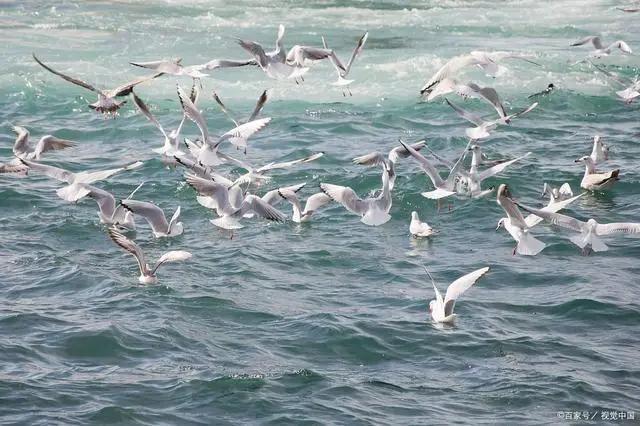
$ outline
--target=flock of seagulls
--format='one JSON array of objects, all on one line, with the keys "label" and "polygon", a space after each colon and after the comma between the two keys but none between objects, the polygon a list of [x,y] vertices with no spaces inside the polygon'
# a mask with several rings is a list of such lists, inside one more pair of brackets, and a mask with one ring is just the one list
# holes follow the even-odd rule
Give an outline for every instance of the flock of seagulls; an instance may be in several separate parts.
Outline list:
[{"label": "flock of seagulls", "polygon": [[[496,89],[459,79],[465,68],[479,67],[490,76],[497,77],[506,71],[503,61],[514,58],[540,68],[530,55],[514,52],[474,52],[450,59],[421,87],[420,94],[425,103],[443,98],[456,114],[474,126],[464,129],[469,142],[453,162],[432,151],[425,141],[407,143],[401,140],[386,153],[372,152],[352,159],[354,165],[381,167],[381,189],[362,198],[350,187],[321,181],[318,190],[307,197],[303,208],[300,194],[307,183],[275,188],[260,196],[249,191],[270,181],[269,171],[302,165],[322,157],[324,153],[318,152],[304,158],[255,166],[240,157],[251,151],[249,140],[269,124],[272,118],[260,116],[270,96],[266,90],[260,95],[252,112],[245,121],[233,118],[216,92],[212,97],[230,122],[230,129],[214,137],[198,107],[203,79],[209,76],[208,72],[221,68],[257,66],[270,78],[301,83],[315,61],[328,60],[336,70],[339,79],[331,84],[351,95],[349,74],[368,39],[366,31],[359,39],[346,65],[322,37],[322,47],[295,45],[285,53],[283,41],[286,27],[279,25],[274,51],[267,51],[256,41],[236,39],[239,46],[249,57],[244,59],[215,59],[204,64],[184,66],[181,58],[130,63],[134,66],[155,72],[112,89],[98,89],[86,82],[55,70],[33,55],[34,60],[48,72],[98,95],[98,100],[88,106],[101,114],[115,116],[130,96],[138,110],[162,135],[162,146],[152,150],[164,160],[183,167],[185,183],[193,189],[196,202],[212,213],[211,225],[231,232],[243,228],[243,221],[259,218],[274,222],[307,222],[327,203],[337,202],[368,226],[381,226],[390,220],[399,161],[415,162],[428,178],[429,184],[420,195],[437,202],[438,212],[441,200],[452,196],[474,200],[494,195],[505,216],[499,220],[496,230],[504,228],[516,242],[513,255],[537,255],[547,246],[530,232],[542,221],[573,231],[569,239],[586,254],[609,249],[601,237],[619,233],[640,233],[640,223],[617,223],[601,224],[591,218],[586,222],[558,213],[585,194],[575,195],[567,182],[556,188],[544,182],[542,195],[550,197],[548,204],[540,209],[524,205],[514,198],[507,185],[483,187],[483,182],[526,160],[533,153],[527,152],[510,159],[489,160],[482,152],[482,144],[497,128],[531,112],[538,106],[537,102],[514,112],[507,112]],[[156,204],[134,198],[142,183],[127,198],[119,200],[112,194],[92,185],[120,173],[136,169],[142,165],[140,161],[110,170],[73,172],[41,163],[42,156],[47,152],[73,148],[74,143],[51,135],[43,136],[33,150],[28,146],[29,131],[23,127],[11,126],[16,138],[13,151],[15,158],[0,165],[0,173],[22,177],[36,171],[66,184],[55,193],[66,202],[77,203],[88,196],[98,204],[100,222],[108,226],[108,236],[117,245],[136,258],[140,270],[139,283],[157,283],[157,269],[165,263],[190,259],[192,255],[186,251],[171,251],[162,255],[152,268],[147,264],[143,250],[125,234],[136,230],[135,219],[141,217],[147,222],[155,239],[180,236],[186,228],[180,220],[181,207],[177,205],[170,217]],[[138,85],[166,75],[193,78],[190,92],[177,84],[177,98],[182,110],[182,117],[177,129],[166,129],[134,90]],[[586,191],[608,191],[619,181],[619,170],[599,171],[595,168],[609,160],[609,148],[595,135],[591,154],[574,160],[584,164],[586,170],[579,186]],[[455,319],[454,308],[456,299],[488,272],[488,266],[459,278],[448,287],[444,299],[433,282],[436,299],[430,302],[429,311],[434,322],[449,323]],[[619,40],[605,47],[599,37],[593,36],[574,42],[571,46],[593,45],[596,49],[590,56],[595,59],[618,50],[629,55],[632,51],[626,42]],[[462,108],[447,97],[452,94],[466,99],[478,99],[491,108],[485,119]],[[408,230],[414,238],[429,238],[439,235],[413,210]],[[623,79],[594,64],[597,69],[628,87],[618,94],[626,103],[639,95],[637,82]],[[199,135],[191,139],[183,137],[192,122]],[[292,212],[289,216],[277,207],[282,202],[290,203]],[[555,87],[551,85],[528,98],[548,95]],[[228,175],[230,169],[247,171],[236,178]],[[465,166],[468,153],[472,155],[469,167]],[[448,169],[443,176],[439,170],[440,166]]]}]

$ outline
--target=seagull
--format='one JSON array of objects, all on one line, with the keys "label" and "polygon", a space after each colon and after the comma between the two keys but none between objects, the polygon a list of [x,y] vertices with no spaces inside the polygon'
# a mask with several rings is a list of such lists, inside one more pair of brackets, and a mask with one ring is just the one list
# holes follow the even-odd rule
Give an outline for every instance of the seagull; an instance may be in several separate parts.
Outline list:
[{"label": "seagull", "polygon": [[220,217],[209,221],[214,225],[221,228],[231,230],[243,228],[240,219],[247,213],[253,212],[263,217],[268,220],[281,222],[285,220],[287,216],[257,196],[250,194],[243,194],[239,186],[228,188],[222,184],[187,173],[185,176],[187,182],[198,194],[212,197],[215,201],[215,210]]},{"label": "seagull", "polygon": [[597,65],[592,62],[590,62],[594,67],[607,76],[611,78],[618,83],[626,88],[622,90],[616,91],[616,95],[623,100],[628,104],[634,102],[632,101],[640,95],[640,82],[637,78],[635,79],[630,79],[621,75],[607,70]]},{"label": "seagull", "polygon": [[[260,197],[261,200],[274,207],[280,202],[285,199],[279,194],[280,190],[296,193],[306,186],[306,181],[305,183],[279,188],[269,191]],[[218,203],[215,197],[199,195],[196,198],[199,204],[205,207],[217,211]],[[234,192],[239,186],[239,184],[232,184],[227,187],[232,196],[237,196]],[[253,211],[250,211],[243,214],[243,218],[253,218],[255,215]],[[212,182],[220,183],[214,174]],[[226,187],[226,182],[222,184]],[[202,179],[209,179],[205,177]]]},{"label": "seagull", "polygon": [[271,78],[280,80],[289,79],[294,79],[297,84],[297,79],[302,77],[310,68],[303,66],[307,60],[319,60],[333,57],[336,63],[340,64],[337,59],[333,50],[296,45],[285,55],[284,48],[282,42],[285,30],[285,26],[281,24],[279,27],[275,50],[270,52],[265,52],[262,46],[254,41],[237,39],[239,45],[253,56],[263,71]]},{"label": "seagull", "polygon": [[44,68],[53,74],[57,75],[65,80],[89,90],[98,94],[98,101],[88,105],[91,109],[104,114],[114,114],[115,117],[117,110],[127,101],[117,102],[116,97],[126,96],[132,93],[134,87],[139,84],[160,76],[164,73],[158,73],[148,76],[139,77],[132,81],[121,85],[114,89],[98,89],[86,82],[66,75],[51,68],[43,63],[33,53],[32,55],[35,61]]},{"label": "seagull", "polygon": [[430,101],[440,96],[453,92],[465,99],[473,98],[482,100],[486,102],[494,108],[498,114],[500,118],[504,119],[507,117],[498,94],[494,88],[488,87],[482,87],[472,82],[461,84],[453,77],[447,77],[440,82],[429,94],[426,101]]},{"label": "seagull", "polygon": [[[501,184],[498,189],[497,198],[497,202],[503,209],[507,215],[499,220],[496,231],[503,227],[508,231],[517,244],[512,254],[532,255],[537,255],[547,245],[529,234],[529,229],[544,220],[537,215],[531,214],[525,218],[522,214],[513,200],[506,184]],[[540,210],[543,211],[556,212],[566,207],[584,194],[580,194],[571,198],[548,205]]]},{"label": "seagull", "polygon": [[456,301],[458,297],[476,283],[482,276],[488,272],[489,267],[478,269],[459,278],[450,284],[447,289],[444,299],[437,288],[431,274],[425,269],[431,280],[436,295],[436,299],[429,302],[429,311],[433,320],[437,323],[453,323],[457,316],[453,312]]},{"label": "seagull", "polygon": [[299,159],[278,163],[272,162],[256,168],[240,160],[227,156],[223,157],[227,160],[227,162],[248,171],[246,173],[240,176],[234,181],[225,178],[219,175],[212,174],[214,180],[228,187],[241,184],[250,183],[260,184],[271,179],[271,177],[266,175],[265,173],[271,170],[286,168],[301,164],[308,163],[324,156],[324,152],[318,152]]},{"label": "seagull", "polygon": [[[353,158],[352,161],[354,164],[365,165],[381,165],[387,169],[389,176],[389,188],[392,192],[394,186],[397,175],[396,176],[395,166],[400,158],[409,158],[411,155],[404,147],[400,146],[399,147],[395,147],[390,150],[387,157],[380,153],[374,152],[361,156]],[[411,145],[415,151],[419,151],[426,145],[426,141],[420,141]]]},{"label": "seagull", "polygon": [[497,120],[486,121],[474,114],[459,107],[445,97],[445,100],[448,104],[462,118],[476,125],[476,127],[467,128],[465,131],[466,135],[472,140],[482,139],[487,137],[491,134],[488,132],[498,125],[508,123],[513,118],[526,114],[538,106],[537,102],[522,110],[514,113],[503,118],[495,119]]},{"label": "seagull", "polygon": [[109,236],[115,243],[126,251],[134,255],[138,263],[140,271],[140,275],[138,279],[141,284],[153,284],[157,283],[157,278],[156,274],[159,267],[164,263],[177,261],[186,260],[192,257],[191,253],[184,251],[171,251],[167,252],[161,256],[152,269],[146,263],[144,253],[140,247],[134,242],[116,230],[112,229],[109,229]]},{"label": "seagull", "polygon": [[585,156],[573,161],[575,162],[583,162],[585,165],[585,173],[581,182],[581,188],[593,191],[598,190],[606,190],[611,188],[619,178],[619,168],[608,172],[600,173],[596,171],[594,162],[590,156]]},{"label": "seagull", "polygon": [[173,59],[169,59],[145,62],[130,62],[130,64],[135,66],[153,70],[165,74],[175,76],[187,76],[193,78],[194,80],[210,76],[199,71],[204,68],[204,65],[189,66],[185,67],[181,65],[182,58],[175,58]]},{"label": "seagull", "polygon": [[549,195],[549,201],[548,205],[552,205],[559,202],[563,201],[574,196],[574,194],[569,184],[570,183],[565,183],[559,188],[553,188],[545,182],[543,186],[542,197]]},{"label": "seagull", "polygon": [[429,177],[435,188],[433,191],[425,192],[420,194],[426,198],[438,200],[438,209],[439,211],[440,199],[455,194],[456,179],[459,175],[462,169],[462,163],[470,143],[469,142],[463,153],[451,169],[447,178],[443,180],[433,165],[423,156],[410,146],[401,141],[400,142],[402,145],[412,156],[419,164],[424,173]]},{"label": "seagull", "polygon": [[[86,196],[92,198],[97,202],[99,209],[98,215],[100,219],[100,223],[117,226],[133,230],[135,229],[135,224],[133,216],[131,212],[126,210],[123,205],[117,205],[114,196],[109,192],[87,184],[81,184],[87,192]],[[137,191],[141,188],[144,183],[143,181],[127,198],[127,200],[133,197]]]},{"label": "seagull", "polygon": [[556,88],[555,87],[553,83],[549,83],[547,87],[543,91],[539,92],[533,94],[528,96],[528,99],[530,99],[545,95],[547,95]]},{"label": "seagull", "polygon": [[539,66],[539,64],[528,59],[523,54],[514,52],[480,52],[476,51],[469,54],[453,58],[443,65],[429,80],[420,91],[421,96],[426,96],[434,89],[437,84],[445,78],[454,76],[463,68],[476,65],[481,67],[489,74],[495,76],[504,72],[505,68],[497,65],[496,62],[504,59],[513,58],[523,60]]},{"label": "seagull", "polygon": [[546,244],[532,236],[528,231],[532,226],[526,223],[525,219],[513,200],[506,184],[501,184],[497,193],[497,202],[507,214],[507,218],[501,218],[497,224],[496,231],[503,227],[506,229],[516,242],[517,244],[512,253],[515,257],[516,253],[524,255],[536,255],[543,250]]},{"label": "seagull", "polygon": [[580,234],[569,237],[572,242],[584,250],[588,244],[595,252],[608,250],[608,246],[598,237],[610,235],[614,233],[630,233],[635,234],[640,233],[640,223],[618,223],[600,224],[593,219],[584,222],[569,216],[556,213],[548,212],[518,204],[522,208],[536,215],[553,224],[579,232]]},{"label": "seagull", "polygon": [[199,127],[202,136],[203,142],[202,146],[194,148],[193,145],[191,148],[194,155],[201,164],[207,166],[216,166],[226,161],[225,159],[221,159],[218,150],[221,143],[227,140],[233,141],[241,139],[246,141],[251,136],[263,128],[270,122],[271,118],[266,118],[254,120],[236,127],[224,134],[213,144],[210,137],[208,128],[204,119],[189,97],[185,93],[182,88],[178,86],[178,94],[185,115]]},{"label": "seagull", "polygon": [[640,7],[626,7],[624,8],[618,8],[619,10],[630,13],[634,13],[640,11]]},{"label": "seagull", "polygon": [[[331,84],[338,87],[343,87],[343,96],[346,96],[344,89],[347,89],[351,97],[352,95],[349,87],[354,80],[348,80],[347,77],[351,69],[353,63],[356,58],[361,52],[368,37],[368,32],[365,32],[359,40],[357,45],[353,51],[351,57],[345,67],[340,61],[336,62],[337,56],[330,56],[329,58],[336,69],[338,76],[338,80]],[[322,41],[324,49],[329,49],[323,36]]]},{"label": "seagull", "polygon": [[89,184],[106,179],[111,176],[122,171],[129,171],[140,167],[143,163],[139,161],[123,167],[100,171],[90,172],[86,171],[74,173],[67,170],[30,161],[21,158],[20,161],[31,169],[41,172],[50,177],[69,184],[69,185],[57,190],[56,193],[62,199],[69,202],[76,202],[88,194],[88,190],[81,184]]},{"label": "seagull", "polygon": [[292,221],[295,223],[300,223],[309,221],[312,215],[321,207],[327,204],[332,198],[324,192],[320,192],[312,195],[308,198],[305,204],[304,210],[302,210],[296,192],[288,189],[278,189],[277,191],[280,197],[281,197],[291,204],[293,209]]},{"label": "seagull", "polygon": [[134,200],[130,199],[120,200],[120,205],[135,215],[140,215],[148,222],[152,229],[153,234],[155,238],[179,236],[183,233],[183,226],[182,222],[177,222],[181,212],[180,206],[178,206],[169,222],[167,222],[164,211],[153,203]]},{"label": "seagull", "polygon": [[597,58],[608,55],[616,48],[620,49],[624,54],[631,54],[632,52],[631,48],[626,42],[622,40],[618,40],[611,44],[605,48],[602,44],[602,39],[598,36],[589,36],[571,44],[570,46],[577,46],[584,45],[590,43],[594,46],[596,50],[591,53],[589,56]]},{"label": "seagull", "polygon": [[[250,122],[255,120],[262,110],[264,106],[268,99],[268,94],[267,90],[264,90],[260,97],[259,97],[253,112],[249,118],[246,122],[241,122],[234,119],[228,112],[224,104],[215,91],[213,93],[214,100],[218,103],[220,107],[223,112],[234,124],[237,127],[244,123]],[[237,149],[244,148],[244,154],[246,154],[246,148],[247,144],[246,139],[240,138],[230,138],[229,140]]]},{"label": "seagull", "polygon": [[21,164],[4,163],[0,163],[0,174],[10,174],[19,177],[23,177],[27,175],[29,169],[27,165]]},{"label": "seagull", "polygon": [[609,153],[610,147],[602,143],[599,135],[595,135],[593,139],[593,147],[591,152],[590,157],[595,165],[603,162],[608,159],[608,155]]},{"label": "seagull", "polygon": [[492,192],[496,188],[492,188],[483,191],[481,188],[482,181],[503,171],[507,167],[512,164],[531,155],[531,151],[524,155],[511,160],[500,163],[480,172],[476,169],[481,156],[479,145],[472,145],[469,149],[472,153],[473,157],[470,171],[467,173],[463,171],[461,173],[467,184],[470,196],[476,198],[480,198],[485,196]]},{"label": "seagull", "polygon": [[383,184],[382,191],[377,197],[373,198],[360,199],[352,188],[325,183],[320,183],[320,187],[322,191],[335,201],[340,203],[348,210],[361,216],[361,222],[370,226],[379,226],[389,221],[391,217],[388,212],[390,211],[392,204],[391,193],[389,187],[389,175],[385,168],[383,172]]},{"label": "seagull", "polygon": [[39,160],[41,155],[42,154],[49,151],[64,149],[73,146],[73,142],[68,140],[58,138],[51,135],[46,135],[41,138],[36,146],[34,151],[30,151],[30,147],[28,142],[29,132],[26,128],[19,126],[12,126],[12,130],[17,136],[13,148],[13,152],[16,157],[28,160]]},{"label": "seagull", "polygon": [[418,215],[416,211],[411,212],[411,219],[410,223],[409,230],[412,236],[417,237],[428,237],[434,235],[436,232],[425,222],[421,222]]},{"label": "seagull", "polygon": [[[134,102],[141,112],[162,134],[164,138],[164,147],[152,149],[153,152],[163,155],[165,166],[167,161],[167,156],[181,156],[185,153],[179,149],[179,138],[181,131],[186,119],[186,115],[183,114],[183,116],[177,128],[168,133],[164,129],[150,111],[144,102],[134,93],[133,95]],[[191,102],[196,105],[199,94],[194,84],[190,96]]]}]

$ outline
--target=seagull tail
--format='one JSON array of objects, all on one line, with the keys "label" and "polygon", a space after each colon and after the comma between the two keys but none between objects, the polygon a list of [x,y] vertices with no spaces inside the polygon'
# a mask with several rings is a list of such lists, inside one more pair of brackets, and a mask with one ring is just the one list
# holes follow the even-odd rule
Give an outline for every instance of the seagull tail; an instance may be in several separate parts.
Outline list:
[{"label": "seagull tail", "polygon": [[609,248],[602,240],[601,238],[597,236],[592,234],[585,237],[584,233],[578,235],[570,236],[570,240],[575,244],[582,248],[591,245],[593,251],[598,252],[603,251],[607,251]]},{"label": "seagull tail", "polygon": [[382,210],[375,210],[367,212],[362,218],[361,222],[367,225],[372,226],[379,226],[389,221],[391,217],[388,213]]},{"label": "seagull tail", "polygon": [[238,219],[228,216],[224,216],[216,219],[210,220],[211,223],[216,226],[228,230],[239,229],[243,228],[243,225],[239,223]]},{"label": "seagull tail", "polygon": [[446,197],[455,194],[455,192],[454,191],[450,191],[443,189],[436,188],[435,190],[421,193],[421,195],[425,197],[425,198],[434,199],[438,199]]},{"label": "seagull tail", "polygon": [[517,249],[517,253],[523,255],[535,256],[546,247],[546,244],[529,234],[524,234],[521,240],[518,244]]}]

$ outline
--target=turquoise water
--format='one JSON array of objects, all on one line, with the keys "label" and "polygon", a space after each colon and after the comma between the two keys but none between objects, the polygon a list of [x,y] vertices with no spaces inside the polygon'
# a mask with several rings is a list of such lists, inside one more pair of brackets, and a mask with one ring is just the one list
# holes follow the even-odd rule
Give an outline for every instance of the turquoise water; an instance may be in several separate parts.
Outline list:
[{"label": "turquoise water", "polygon": [[[37,173],[22,179],[1,176],[0,415],[1,424],[187,424],[571,424],[557,416],[558,411],[589,411],[602,424],[601,410],[640,412],[638,239],[628,235],[609,238],[610,251],[584,257],[563,232],[541,224],[532,232],[548,245],[537,257],[512,256],[513,242],[507,232],[494,230],[503,213],[493,197],[482,200],[451,199],[452,209],[436,214],[435,203],[418,195],[430,186],[414,161],[399,164],[390,222],[378,228],[367,227],[335,202],[319,212],[308,225],[274,224],[249,219],[232,240],[209,223],[213,215],[195,202],[194,191],[182,182],[182,169],[163,169],[162,159],[150,151],[162,144],[157,131],[128,104],[116,120],[105,120],[85,106],[94,96],[46,72],[31,59],[32,51],[52,67],[106,88],[145,73],[127,63],[180,56],[190,65],[216,58],[246,58],[232,37],[251,38],[271,49],[279,22],[286,25],[285,45],[320,43],[320,35],[345,58],[366,29],[370,37],[353,70],[352,98],[327,84],[336,78],[330,63],[315,64],[302,84],[272,81],[257,69],[215,71],[205,82],[200,107],[215,135],[230,128],[211,98],[214,89],[237,116],[248,116],[261,90],[272,89],[263,115],[272,117],[271,125],[250,141],[246,160],[255,165],[324,151],[324,158],[299,168],[277,171],[264,190],[307,181],[302,198],[316,192],[321,181],[349,186],[363,197],[380,187],[380,169],[351,165],[350,158],[375,150],[386,152],[403,140],[426,139],[434,150],[452,160],[465,147],[464,123],[443,102],[421,103],[417,92],[448,58],[474,50],[513,50],[532,54],[541,67],[514,60],[504,62],[510,72],[494,80],[471,68],[461,77],[497,88],[509,112],[528,106],[526,97],[553,82],[558,88],[531,113],[497,129],[482,147],[490,157],[534,154],[487,183],[508,183],[515,197],[530,205],[540,205],[542,183],[579,185],[584,170],[572,160],[590,153],[593,134],[614,147],[605,169],[621,168],[621,179],[609,193],[584,196],[568,214],[602,221],[640,221],[638,107],[614,99],[615,84],[585,64],[568,65],[587,56],[588,47],[569,48],[569,43],[591,34],[602,34],[605,42],[621,38],[640,51],[638,16],[616,10],[617,3],[600,1],[282,2],[153,1],[5,2],[0,6],[0,112],[0,159],[9,160],[14,139],[9,123],[28,127],[33,142],[48,132],[78,142],[74,148],[45,156],[45,162],[75,170],[112,168],[139,159],[145,166],[98,184],[122,199],[143,180],[137,199],[152,201],[170,212],[181,204],[185,234],[176,238],[155,240],[145,222],[138,218],[135,239],[153,260],[168,249],[192,251],[192,260],[163,266],[156,286],[138,286],[136,261],[108,239],[92,200],[67,205],[53,193],[60,185]],[[434,294],[422,266],[427,265],[442,291],[455,278],[486,265],[491,271],[459,299],[456,327],[434,327],[426,309]],[[181,120],[175,85],[190,86],[189,78],[162,77],[135,90],[167,128]],[[638,74],[638,57],[613,54],[599,62],[631,78]],[[433,239],[413,240],[407,231],[412,210],[441,233]],[[459,104],[484,114],[494,114],[486,105],[456,99]],[[183,136],[198,137],[197,127],[188,122]]]}]

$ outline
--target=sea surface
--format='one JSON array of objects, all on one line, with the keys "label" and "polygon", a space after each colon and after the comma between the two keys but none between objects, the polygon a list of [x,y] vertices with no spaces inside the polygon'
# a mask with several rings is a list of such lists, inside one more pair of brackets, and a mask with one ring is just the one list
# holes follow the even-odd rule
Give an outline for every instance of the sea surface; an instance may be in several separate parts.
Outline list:
[{"label": "sea surface", "polygon": [[[496,87],[509,113],[530,105],[528,97],[552,83],[557,87],[531,113],[495,130],[481,145],[490,158],[530,156],[484,183],[488,186],[507,183],[518,201],[540,207],[543,182],[556,187],[567,181],[577,193],[584,168],[573,160],[590,153],[594,134],[613,147],[610,158],[600,169],[620,168],[620,180],[610,192],[584,195],[567,213],[584,220],[592,217],[601,222],[640,221],[640,108],[615,99],[616,83],[583,61],[591,47],[570,47],[571,42],[600,33],[605,44],[621,38],[640,53],[640,15],[617,10],[626,3],[587,0],[457,1],[308,1],[25,1],[0,2],[0,162],[12,159],[12,124],[28,127],[33,145],[45,133],[76,141],[74,148],[45,154],[43,162],[76,171],[107,169],[142,159],[143,167],[96,184],[121,199],[145,181],[135,198],[156,203],[170,215],[180,205],[185,232],[177,238],[154,239],[145,220],[137,218],[137,232],[130,234],[153,262],[166,250],[189,250],[191,260],[162,266],[157,285],[139,285],[136,260],[109,240],[91,198],[69,205],[54,194],[61,184],[35,172],[23,179],[0,175],[0,423],[8,425],[284,425],[615,424],[640,420],[640,239],[623,234],[605,239],[611,250],[586,256],[568,240],[569,232],[540,223],[531,233],[548,245],[537,257],[512,256],[514,242],[505,230],[494,231],[503,213],[492,195],[484,199],[449,198],[438,215],[435,202],[419,195],[433,187],[413,159],[401,160],[393,196],[392,219],[381,227],[369,227],[337,203],[328,204],[305,225],[249,220],[233,237],[209,224],[215,215],[196,202],[194,191],[184,183],[182,168],[164,167],[162,158],[150,150],[162,146],[161,134],[128,102],[116,119],[105,119],[87,107],[95,95],[49,73],[34,62],[32,52],[52,67],[106,89],[147,73],[128,62],[180,57],[187,66],[217,58],[248,59],[233,37],[254,40],[272,50],[279,23],[286,24],[284,45],[321,45],[321,35],[345,62],[363,31],[369,31],[368,42],[352,68],[352,97],[331,86],[337,75],[329,62],[316,63],[301,82],[271,80],[257,68],[213,71],[202,83],[201,110],[213,134],[219,135],[232,127],[211,97],[214,89],[235,116],[246,120],[262,90],[271,89],[263,115],[273,118],[268,127],[250,140],[246,156],[227,144],[221,149],[254,165],[298,158],[321,150],[325,155],[314,163],[272,172],[272,180],[253,192],[306,182],[301,199],[319,191],[319,182],[350,186],[363,198],[381,188],[380,168],[352,165],[352,157],[424,139],[435,152],[452,160],[466,147],[465,123],[442,99],[422,103],[418,90],[447,59],[475,50],[527,52],[539,66],[515,59],[501,61],[509,70],[495,80],[474,67],[463,70],[459,79]],[[454,327],[434,326],[426,309],[435,292],[423,268],[427,267],[442,292],[454,279],[486,265],[491,270],[458,300]],[[191,78],[164,76],[135,89],[166,128],[174,128],[182,117],[175,84],[190,90]],[[639,57],[616,52],[597,62],[631,79],[638,75]],[[440,233],[430,239],[412,239],[407,228],[412,210]],[[465,101],[452,94],[449,99],[489,119],[496,113],[481,101]],[[197,139],[199,129],[188,121],[182,136]],[[636,418],[611,421],[612,411]],[[234,176],[242,171],[223,166],[219,171]],[[278,205],[290,215],[288,203]]]}]

